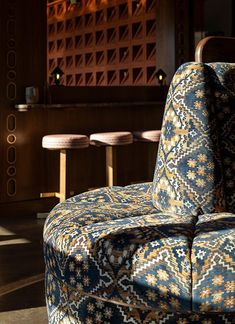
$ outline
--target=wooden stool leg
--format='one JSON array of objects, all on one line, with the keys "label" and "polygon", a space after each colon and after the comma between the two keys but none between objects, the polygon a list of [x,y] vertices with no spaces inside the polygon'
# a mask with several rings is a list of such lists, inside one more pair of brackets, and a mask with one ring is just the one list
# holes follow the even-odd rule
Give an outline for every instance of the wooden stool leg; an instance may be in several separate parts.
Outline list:
[{"label": "wooden stool leg", "polygon": [[69,176],[68,171],[68,165],[67,150],[63,149],[61,149],[60,152],[60,187],[59,196],[60,202],[62,202],[67,198],[70,196],[69,188],[69,184],[68,177]]},{"label": "wooden stool leg", "polygon": [[117,177],[116,158],[116,147],[110,146],[106,146],[106,182],[108,186],[112,186],[117,184]]}]

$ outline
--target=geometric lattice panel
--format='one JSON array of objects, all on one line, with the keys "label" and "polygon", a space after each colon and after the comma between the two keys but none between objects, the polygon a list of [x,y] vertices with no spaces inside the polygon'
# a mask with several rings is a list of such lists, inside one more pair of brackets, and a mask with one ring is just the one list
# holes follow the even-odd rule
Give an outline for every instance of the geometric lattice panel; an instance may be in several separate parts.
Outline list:
[{"label": "geometric lattice panel", "polygon": [[62,83],[67,86],[72,85],[100,86],[109,85],[155,85],[156,82],[154,74],[156,70],[156,0],[91,0],[83,1],[79,0],[72,2],[64,0],[58,1],[48,1],[47,9],[48,23],[48,81],[52,84],[51,71],[58,65],[64,73]]}]

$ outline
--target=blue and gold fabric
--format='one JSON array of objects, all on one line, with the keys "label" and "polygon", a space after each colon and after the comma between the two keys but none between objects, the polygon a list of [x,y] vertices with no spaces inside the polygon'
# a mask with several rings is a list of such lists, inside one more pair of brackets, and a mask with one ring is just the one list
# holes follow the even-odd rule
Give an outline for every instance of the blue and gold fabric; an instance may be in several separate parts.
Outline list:
[{"label": "blue and gold fabric", "polygon": [[221,154],[221,159],[223,167],[224,185],[226,204],[226,211],[235,213],[235,64],[218,63],[208,64],[213,74],[212,81],[213,79],[213,96],[215,104],[215,108],[217,117],[217,126],[218,130],[219,146]]},{"label": "blue and gold fabric", "polygon": [[46,267],[46,294],[49,323],[114,324],[130,323],[135,324],[208,324],[235,323],[235,236],[234,232],[235,216],[235,139],[234,72],[235,64],[217,63],[212,64],[188,63],[181,66],[175,75],[169,90],[163,124],[161,140],[153,183],[149,183],[120,187],[103,188],[81,194],[57,205],[51,212],[46,221],[44,231],[44,251]]},{"label": "blue and gold fabric", "polygon": [[195,228],[195,236],[193,241],[191,258],[192,262],[192,272],[193,310],[197,312],[235,312],[235,235],[234,231],[235,221],[235,214],[225,213],[220,213],[218,214],[205,214],[200,216]]},{"label": "blue and gold fabric", "polygon": [[223,174],[220,148],[218,138],[217,115],[213,98],[213,91],[214,85],[212,78],[214,72],[208,65],[201,63],[188,63],[181,66],[176,73],[172,81],[168,94],[163,121],[160,143],[154,178],[153,201],[156,208],[160,211],[169,211],[184,215],[197,215],[203,213],[216,212],[225,210],[225,200],[223,182]]},{"label": "blue and gold fabric", "polygon": [[[191,280],[190,247],[192,243],[193,217],[181,217],[175,214],[156,213],[152,205],[145,205],[145,201],[151,201],[151,197],[148,189],[151,185],[136,185],[118,189],[118,195],[116,195],[117,188],[108,188],[96,191],[96,199],[93,191],[81,196],[81,201],[74,202],[76,198],[66,201],[67,208],[62,204],[58,205],[54,210],[46,225],[46,229],[44,234],[47,238],[47,244],[45,248],[45,256],[48,261],[47,270],[58,280],[67,282],[71,288],[77,289],[87,295],[91,295],[124,305],[147,309],[158,309],[162,311],[175,311],[180,310],[189,311],[191,306]],[[56,220],[57,231],[55,231],[55,224]],[[148,200],[145,199],[148,192]]]}]

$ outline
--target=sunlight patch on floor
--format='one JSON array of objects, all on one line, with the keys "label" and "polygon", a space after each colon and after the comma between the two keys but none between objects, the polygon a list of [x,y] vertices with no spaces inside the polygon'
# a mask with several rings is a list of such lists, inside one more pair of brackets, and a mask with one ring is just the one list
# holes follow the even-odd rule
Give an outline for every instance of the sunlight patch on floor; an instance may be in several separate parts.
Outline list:
[{"label": "sunlight patch on floor", "polygon": [[6,236],[11,235],[16,235],[16,233],[12,232],[1,226],[0,227],[0,235]]},{"label": "sunlight patch on floor", "polygon": [[26,239],[20,238],[19,239],[15,239],[0,241],[0,246],[12,245],[21,244],[28,244],[32,242]]}]

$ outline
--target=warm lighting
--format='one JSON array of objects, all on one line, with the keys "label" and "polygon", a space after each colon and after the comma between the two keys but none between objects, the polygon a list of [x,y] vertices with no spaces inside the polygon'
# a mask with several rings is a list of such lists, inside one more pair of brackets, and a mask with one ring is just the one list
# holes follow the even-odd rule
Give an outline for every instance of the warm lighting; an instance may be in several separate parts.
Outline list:
[{"label": "warm lighting", "polygon": [[11,231],[10,231],[4,227],[0,226],[0,236],[5,236],[16,235],[16,233],[15,233]]},{"label": "warm lighting", "polygon": [[155,74],[157,78],[160,85],[162,86],[167,75],[166,74],[162,69],[159,69]]},{"label": "warm lighting", "polygon": [[[104,6],[107,5],[110,0],[99,0],[99,4],[97,4],[97,0],[54,0],[49,2],[48,1],[47,6],[48,8],[52,6],[56,3],[67,3],[68,5],[69,6],[64,6],[64,10],[62,10],[58,13],[56,14],[57,18],[61,18],[65,16],[67,13],[67,11],[73,11],[77,10],[81,14],[82,12],[87,10],[89,12],[95,12],[99,6],[100,5]],[[145,7],[146,5],[146,0],[128,0],[127,2],[128,8],[128,12],[131,13],[132,9],[132,4],[135,3],[137,8]]]},{"label": "warm lighting", "polygon": [[64,73],[59,67],[58,65],[52,72],[51,74],[53,78],[53,80],[55,85],[59,85],[61,84],[61,80],[62,76]]}]

